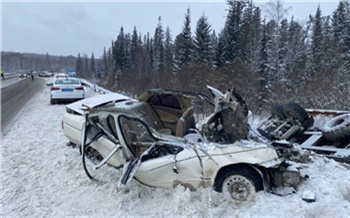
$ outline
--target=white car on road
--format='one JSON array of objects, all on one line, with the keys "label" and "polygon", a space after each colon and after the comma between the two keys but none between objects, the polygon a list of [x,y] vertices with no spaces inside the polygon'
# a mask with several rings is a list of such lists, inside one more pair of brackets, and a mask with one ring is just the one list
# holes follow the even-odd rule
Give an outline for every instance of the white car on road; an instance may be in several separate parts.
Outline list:
[{"label": "white car on road", "polygon": [[65,102],[70,101],[70,102],[78,100],[84,99],[85,95],[84,87],[83,86],[80,80],[76,78],[64,77],[60,77],[55,79],[55,80],[52,84],[50,94],[50,103],[53,104],[59,102]]}]

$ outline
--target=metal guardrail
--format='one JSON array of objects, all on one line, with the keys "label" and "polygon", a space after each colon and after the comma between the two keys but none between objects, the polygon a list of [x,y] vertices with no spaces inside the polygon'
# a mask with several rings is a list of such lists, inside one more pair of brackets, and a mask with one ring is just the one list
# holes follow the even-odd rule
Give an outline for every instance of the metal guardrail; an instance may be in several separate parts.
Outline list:
[{"label": "metal guardrail", "polygon": [[90,87],[90,89],[91,87],[93,91],[96,92],[103,94],[112,93],[110,90],[103,88],[95,84],[89,82],[84,79],[81,79],[82,84]]}]

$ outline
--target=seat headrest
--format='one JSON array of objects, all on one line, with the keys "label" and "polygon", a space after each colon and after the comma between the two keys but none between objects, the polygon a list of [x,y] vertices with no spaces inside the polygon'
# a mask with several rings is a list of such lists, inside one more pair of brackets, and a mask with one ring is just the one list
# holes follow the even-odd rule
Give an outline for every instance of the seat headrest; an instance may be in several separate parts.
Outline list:
[{"label": "seat headrest", "polygon": [[194,111],[194,107],[190,106],[192,107],[187,108],[183,114],[182,117],[185,119],[193,115]]}]

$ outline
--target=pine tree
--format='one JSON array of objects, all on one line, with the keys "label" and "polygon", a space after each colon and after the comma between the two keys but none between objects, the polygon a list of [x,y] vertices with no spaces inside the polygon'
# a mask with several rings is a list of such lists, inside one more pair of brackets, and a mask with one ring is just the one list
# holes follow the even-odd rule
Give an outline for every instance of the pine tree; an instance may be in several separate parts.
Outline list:
[{"label": "pine tree", "polygon": [[252,2],[247,2],[246,6],[243,13],[243,18],[241,28],[240,26],[241,31],[241,35],[239,52],[237,55],[252,71],[257,72],[259,68],[259,64],[261,41],[262,28],[261,23],[261,12],[260,8],[254,6]]},{"label": "pine tree", "polygon": [[183,64],[181,61],[181,56],[182,58],[183,52],[184,52],[182,48],[183,48],[183,38],[182,33],[181,33],[177,35],[174,42],[174,50],[175,58],[173,71],[177,71],[180,70]]},{"label": "pine tree", "polygon": [[122,26],[116,41],[114,43],[113,49],[112,49],[114,64],[114,68],[116,69],[117,73],[121,73],[122,71],[128,67],[128,63],[127,58],[128,57],[127,50],[127,45],[126,36],[124,35],[124,31]]},{"label": "pine tree", "polygon": [[288,49],[288,27],[289,29],[288,21],[287,19],[283,19],[281,22],[281,24],[279,33],[279,38],[278,43],[279,41],[278,48],[278,71],[279,75],[277,75],[279,80],[281,81],[285,81],[286,77],[288,61],[287,57]]},{"label": "pine tree", "polygon": [[90,76],[90,69],[88,60],[88,56],[85,54],[84,55],[84,65],[83,63],[84,69],[84,74],[85,78],[89,78]]},{"label": "pine tree", "polygon": [[215,52],[214,57],[213,64],[214,62],[214,67],[219,68],[224,66],[226,62],[225,56],[226,40],[226,34],[225,36],[226,31],[224,30],[222,30],[220,34],[219,32],[218,39],[218,43],[214,52]]},{"label": "pine tree", "polygon": [[164,67],[164,71],[168,73],[172,72],[173,68],[173,58],[174,54],[172,40],[170,32],[170,28],[168,26],[165,33],[164,56],[165,54]]},{"label": "pine tree", "polygon": [[46,71],[47,70],[51,70],[51,62],[49,53],[46,53],[45,62]]},{"label": "pine tree", "polygon": [[267,73],[268,83],[273,83],[278,81],[278,66],[279,62],[278,57],[278,29],[277,27],[278,25],[274,20],[270,20],[266,25],[266,46],[267,62],[266,69]]},{"label": "pine tree", "polygon": [[175,51],[176,49],[175,56],[175,67],[174,65],[175,70],[179,70],[184,64],[189,63],[192,61],[193,57],[193,40],[191,34],[191,29],[190,25],[191,21],[190,16],[190,8],[188,8],[185,17],[184,26],[183,24],[182,32],[178,35],[177,36],[175,40]]},{"label": "pine tree", "polygon": [[350,60],[350,7],[350,3],[346,1],[339,1],[339,2],[338,6],[336,10],[333,14],[333,37],[337,43],[337,45],[338,49],[341,54],[342,58]]},{"label": "pine tree", "polygon": [[322,21],[322,17],[320,7],[318,6],[313,22],[312,34],[311,39],[311,52],[313,64],[314,67],[317,67],[313,70],[318,71],[319,71],[319,68],[322,64],[324,56],[323,57],[324,53],[322,52],[323,42],[323,38]]},{"label": "pine tree", "polygon": [[298,22],[294,21],[294,20],[293,16],[289,25],[288,34],[288,50],[287,57],[288,63],[287,68],[288,76],[290,77],[294,77],[293,81],[297,84],[301,81],[298,80],[301,79],[301,73],[304,73],[306,66],[306,61],[307,57],[306,56],[307,53],[305,48],[306,46],[305,42],[307,37],[307,31],[303,29],[303,28]]},{"label": "pine tree", "polygon": [[109,66],[110,68],[110,66],[106,50],[105,46],[104,48],[102,60],[102,64],[100,65],[102,65],[100,69],[101,69],[101,77],[104,77],[108,75],[110,71]]},{"label": "pine tree", "polygon": [[212,48],[211,39],[210,35],[211,27],[208,22],[207,18],[204,13],[198,20],[195,34],[193,42],[194,47],[193,54],[194,61],[206,64],[206,65],[211,66],[212,64],[212,59],[211,61],[212,55]]},{"label": "pine tree", "polygon": [[242,1],[228,1],[229,6],[229,10],[226,21],[224,31],[225,29],[225,33],[226,34],[222,35],[226,37],[225,50],[225,61],[228,62],[233,62],[234,60],[239,54],[241,44],[242,34],[241,30],[242,20],[243,10],[245,6],[246,3]]},{"label": "pine tree", "polygon": [[77,74],[79,77],[83,77],[83,72],[84,70],[82,58],[81,59],[80,52],[77,57],[76,63],[75,66],[75,70]]},{"label": "pine tree", "polygon": [[92,51],[91,60],[90,58],[90,63],[91,75],[93,78],[97,78],[96,66],[95,61],[94,54]]},{"label": "pine tree", "polygon": [[131,68],[134,70],[138,68],[139,66],[137,64],[139,46],[138,43],[138,36],[136,28],[136,26],[134,26],[134,28],[132,36],[130,52],[131,60]]},{"label": "pine tree", "polygon": [[157,27],[155,31],[154,38],[153,57],[154,55],[154,69],[158,72],[164,72],[164,32],[161,21],[161,17],[159,15]]}]

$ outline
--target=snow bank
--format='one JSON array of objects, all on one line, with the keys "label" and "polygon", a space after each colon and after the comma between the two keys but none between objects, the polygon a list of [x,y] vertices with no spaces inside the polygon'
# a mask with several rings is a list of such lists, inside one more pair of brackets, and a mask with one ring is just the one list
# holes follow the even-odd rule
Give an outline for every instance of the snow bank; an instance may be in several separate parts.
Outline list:
[{"label": "snow bank", "polygon": [[[233,204],[230,199],[226,199],[220,194],[209,188],[192,192],[180,186],[173,190],[151,188],[139,185],[133,180],[127,188],[117,194],[116,187],[121,172],[105,165],[99,172],[93,172],[94,176],[104,181],[104,184],[98,184],[89,180],[83,170],[78,149],[66,146],[67,141],[61,129],[61,121],[66,105],[49,105],[49,87],[43,87],[43,92],[39,93],[28,102],[15,119],[13,127],[3,135],[1,146],[2,167],[1,172],[2,193],[1,200],[2,211],[0,216],[9,217],[63,217],[67,216],[118,217],[139,217],[143,216],[152,217],[284,217],[350,217],[350,170],[335,161],[319,156],[314,156],[308,166],[303,172],[309,175],[310,179],[301,183],[296,194],[282,197],[265,192],[259,192],[253,202],[246,202],[239,205]],[[309,203],[302,200],[303,191],[311,191],[316,193],[316,202]],[[91,91],[86,92],[92,95]]]}]

